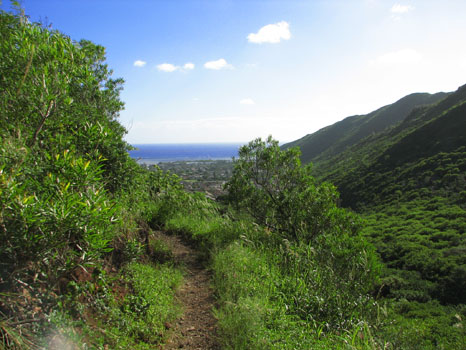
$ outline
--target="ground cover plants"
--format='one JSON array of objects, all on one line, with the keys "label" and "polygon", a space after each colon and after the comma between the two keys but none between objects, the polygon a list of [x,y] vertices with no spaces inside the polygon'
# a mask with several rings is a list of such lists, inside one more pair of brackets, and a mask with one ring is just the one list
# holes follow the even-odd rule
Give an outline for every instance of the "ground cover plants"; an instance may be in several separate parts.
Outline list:
[{"label": "ground cover plants", "polygon": [[[356,215],[336,207],[337,196],[330,184],[323,190],[311,179],[299,178],[310,176],[309,170],[299,166],[299,153],[295,150],[281,151],[276,141],[257,139],[243,147],[234,168],[233,177],[227,184],[230,208],[211,203],[200,195],[196,206],[186,207],[166,223],[168,229],[191,238],[200,249],[207,249],[213,272],[219,303],[216,315],[219,321],[220,338],[225,348],[242,349],[346,348],[351,349],[457,349],[464,342],[463,313],[460,308],[443,306],[434,300],[426,304],[413,301],[425,291],[422,280],[411,280],[411,276],[387,274],[387,267],[380,264],[373,246],[363,238],[373,226],[368,219],[362,220]],[[285,191],[288,183],[299,186],[299,181],[309,181],[314,185],[310,216],[316,220],[322,220],[320,224],[309,221],[318,232],[314,235],[299,231],[306,228],[305,213],[294,222],[290,219],[285,226],[276,218],[289,208],[280,207],[291,203],[282,197],[287,195],[298,201],[310,197],[300,197],[299,192]],[[386,294],[391,285],[391,293],[407,293],[400,297]],[[300,223],[296,230],[287,230],[295,223]],[[263,159],[276,160],[273,165]],[[283,196],[276,201],[273,196]]]}]

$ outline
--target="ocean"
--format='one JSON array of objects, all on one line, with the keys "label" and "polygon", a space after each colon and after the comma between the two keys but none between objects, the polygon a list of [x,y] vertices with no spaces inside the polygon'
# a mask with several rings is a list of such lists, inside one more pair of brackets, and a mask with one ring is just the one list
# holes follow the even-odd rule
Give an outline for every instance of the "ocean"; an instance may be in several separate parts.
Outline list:
[{"label": "ocean", "polygon": [[141,164],[156,164],[160,162],[188,161],[197,160],[230,160],[238,155],[238,149],[243,144],[210,143],[212,144],[134,144],[135,150],[129,152],[130,156],[135,159]]}]

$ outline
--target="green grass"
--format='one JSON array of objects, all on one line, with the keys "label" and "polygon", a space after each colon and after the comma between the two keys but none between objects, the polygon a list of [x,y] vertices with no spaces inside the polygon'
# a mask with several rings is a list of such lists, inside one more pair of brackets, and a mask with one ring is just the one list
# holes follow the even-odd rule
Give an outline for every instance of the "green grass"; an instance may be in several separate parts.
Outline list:
[{"label": "green grass", "polygon": [[213,260],[214,282],[218,295],[220,307],[215,311],[219,322],[223,344],[226,349],[372,349],[383,346],[383,342],[374,338],[371,327],[367,322],[362,321],[355,325],[340,331],[331,330],[325,322],[319,323],[304,319],[297,314],[295,304],[300,302],[293,298],[298,297],[299,293],[288,293],[284,292],[294,283],[296,287],[306,288],[301,275],[285,273],[279,266],[280,254],[264,247],[254,246],[246,243],[234,242],[215,256]]},{"label": "green grass", "polygon": [[[428,304],[403,301],[384,300],[377,302],[365,294],[358,295],[357,288],[351,288],[358,280],[357,275],[364,266],[364,254],[355,262],[362,263],[348,270],[348,278],[354,278],[354,283],[340,278],[347,273],[338,270],[330,258],[332,253],[335,260],[346,248],[344,240],[322,242],[316,247],[291,244],[278,239],[269,231],[254,224],[245,217],[232,219],[232,215],[213,210],[206,216],[205,209],[191,209],[190,216],[181,211],[167,222],[167,228],[192,239],[208,258],[213,274],[213,285],[216,291],[217,303],[215,314],[218,320],[220,341],[224,349],[347,349],[351,350],[440,349],[460,349],[465,340],[464,322],[466,318],[465,309],[446,307],[434,302]],[[360,252],[367,248],[361,240]],[[333,253],[333,243],[338,243]]]},{"label": "green grass", "polygon": [[[76,333],[75,329],[80,329],[81,338],[79,342],[91,349],[104,349],[106,345],[113,349],[124,349],[147,350],[164,343],[168,335],[166,323],[171,322],[180,315],[181,310],[175,299],[175,293],[183,278],[181,270],[168,264],[150,265],[137,262],[132,262],[125,266],[117,277],[108,277],[104,275],[95,282],[88,282],[82,285],[75,285],[76,293],[70,296],[70,303],[64,304],[64,311],[57,313],[53,322],[61,329],[67,329],[68,334]],[[79,314],[82,321],[74,321],[69,318],[70,309]],[[86,300],[86,306],[80,304],[77,299]]]},{"label": "green grass", "polygon": [[[299,292],[289,293],[291,289],[301,289],[303,297],[309,287],[303,279],[302,270],[290,268],[283,259],[293,253],[280,251],[281,243],[276,241],[276,237],[247,218],[232,220],[229,214],[220,215],[216,210],[205,212],[205,208],[192,209],[188,215],[182,211],[167,221],[166,228],[194,240],[209,260],[214,274],[213,283],[218,299],[218,306],[214,313],[218,320],[220,340],[225,349],[329,349],[333,348],[364,349],[373,349],[373,341],[368,334],[362,341],[359,337],[354,337],[354,333],[369,334],[369,327],[363,328],[364,323],[359,323],[341,333],[330,329],[322,322],[313,322],[298,315],[296,305],[304,302],[297,300]],[[320,290],[309,295],[319,296]]]},{"label": "green grass", "polygon": [[269,263],[267,256],[263,251],[253,249],[246,245],[235,242],[215,256],[212,267],[214,271],[214,284],[216,288],[221,306],[216,312],[219,322],[223,344],[226,349],[280,349],[307,348],[314,343],[309,326],[302,322],[293,315],[287,313],[287,306],[282,300],[277,285],[283,277],[277,267]]}]

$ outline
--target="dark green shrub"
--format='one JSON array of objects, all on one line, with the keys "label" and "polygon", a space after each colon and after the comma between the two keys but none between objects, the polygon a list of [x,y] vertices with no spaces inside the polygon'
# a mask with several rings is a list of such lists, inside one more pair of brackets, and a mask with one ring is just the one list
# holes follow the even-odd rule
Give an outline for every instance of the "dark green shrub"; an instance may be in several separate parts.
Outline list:
[{"label": "dark green shrub", "polygon": [[[38,265],[43,274],[52,281],[73,270],[76,266],[95,263],[103,254],[111,249],[109,243],[113,237],[116,206],[109,199],[101,181],[101,166],[96,162],[91,162],[66,151],[61,154],[47,155],[49,163],[40,167],[30,168],[27,156],[24,162],[9,165],[9,175],[1,170],[0,181],[0,196],[1,202],[0,215],[2,226],[0,237],[4,243],[0,249],[1,260],[5,263],[9,262],[11,268],[20,263],[23,267],[31,262]],[[6,169],[6,164],[0,164],[0,169]]]}]

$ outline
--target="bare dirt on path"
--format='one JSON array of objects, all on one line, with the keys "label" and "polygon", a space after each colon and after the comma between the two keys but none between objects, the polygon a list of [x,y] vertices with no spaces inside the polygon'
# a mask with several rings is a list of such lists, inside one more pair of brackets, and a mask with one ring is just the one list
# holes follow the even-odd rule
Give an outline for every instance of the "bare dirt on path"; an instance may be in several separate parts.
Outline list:
[{"label": "bare dirt on path", "polygon": [[205,268],[200,260],[198,252],[187,244],[179,236],[170,236],[160,232],[158,237],[167,243],[171,248],[175,262],[185,266],[186,271],[185,276],[184,283],[177,292],[177,298],[183,309],[183,315],[172,325],[167,325],[174,330],[172,334],[163,349],[166,350],[178,349],[201,350],[217,350],[221,349],[216,338],[216,320],[212,313],[212,309],[215,302],[212,289],[210,286],[211,276],[210,272]]}]

